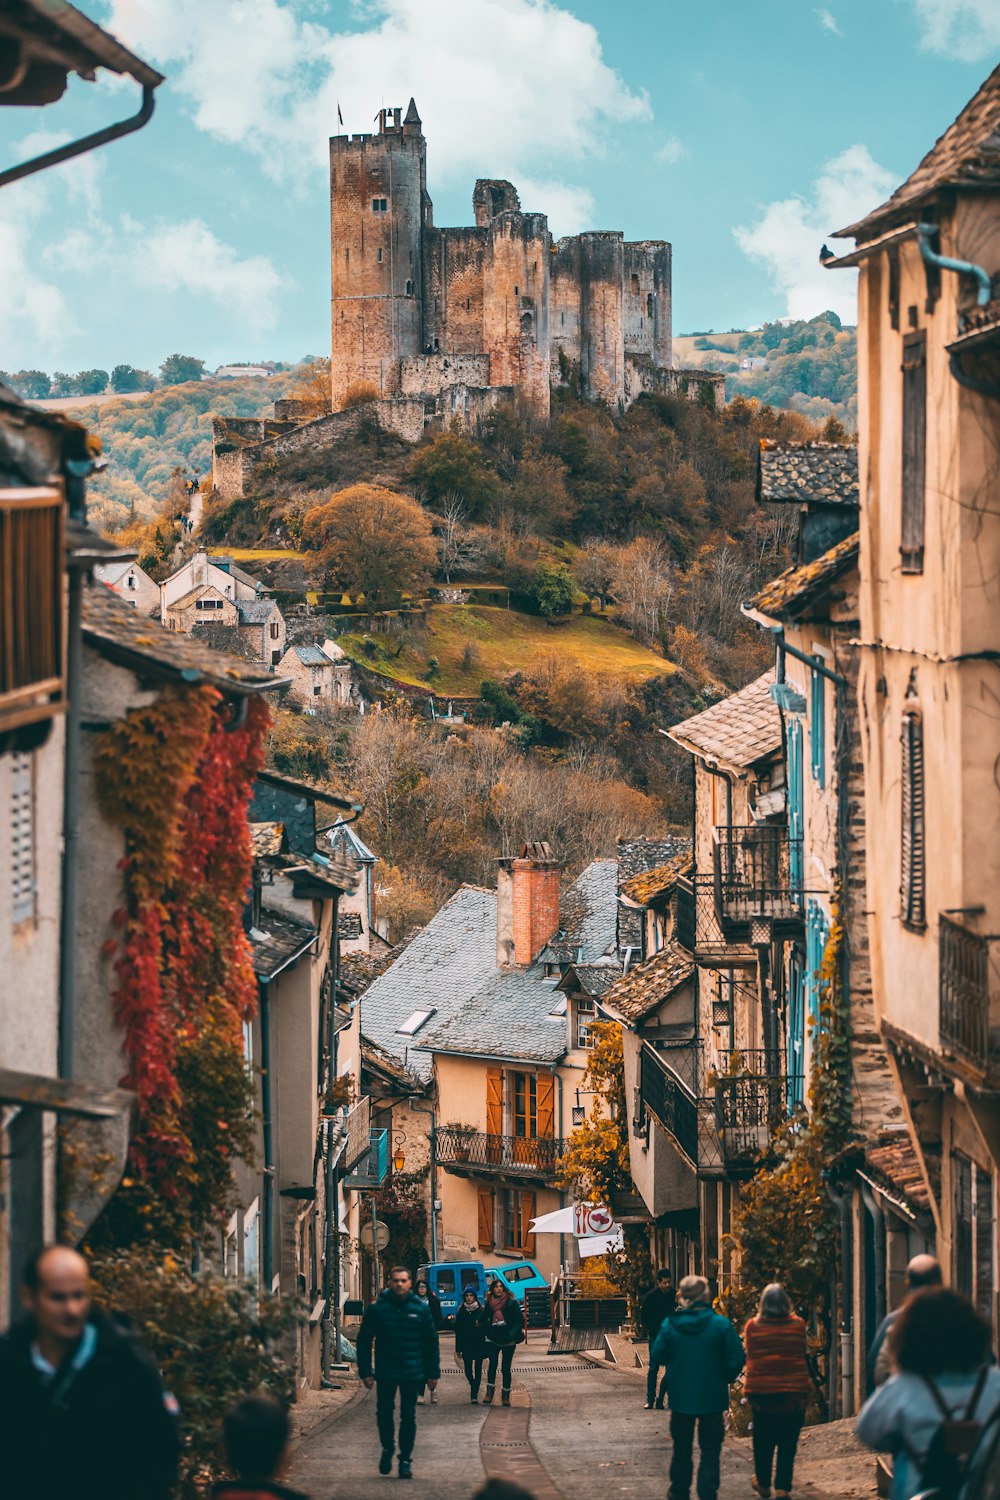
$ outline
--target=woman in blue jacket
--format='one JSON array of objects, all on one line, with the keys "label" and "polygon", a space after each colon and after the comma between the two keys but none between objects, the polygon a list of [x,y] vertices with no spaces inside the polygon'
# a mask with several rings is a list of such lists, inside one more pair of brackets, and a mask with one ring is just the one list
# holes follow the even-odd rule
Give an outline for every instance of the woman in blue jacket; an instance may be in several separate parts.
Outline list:
[{"label": "woman in blue jacket", "polygon": [[456,1355],[463,1363],[465,1376],[469,1384],[471,1404],[478,1403],[486,1347],[482,1322],[484,1308],[478,1297],[475,1287],[465,1286],[462,1303],[456,1315],[455,1326],[455,1343]]}]

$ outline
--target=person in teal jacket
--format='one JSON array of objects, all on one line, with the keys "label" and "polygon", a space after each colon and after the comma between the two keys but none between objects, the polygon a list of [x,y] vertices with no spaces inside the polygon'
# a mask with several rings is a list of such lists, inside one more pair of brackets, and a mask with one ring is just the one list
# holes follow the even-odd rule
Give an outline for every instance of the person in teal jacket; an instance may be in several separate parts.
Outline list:
[{"label": "person in teal jacket", "polygon": [[696,1426],[701,1454],[697,1480],[697,1500],[716,1500],[720,1479],[720,1463],[724,1429],[724,1414],[729,1404],[729,1387],[743,1369],[745,1356],[741,1338],[729,1320],[711,1310],[709,1283],[701,1276],[686,1276],[679,1285],[679,1309],[665,1319],[650,1351],[650,1362],[666,1367],[667,1392],[670,1409],[670,1432],[673,1446],[668,1500],[688,1500],[693,1474],[693,1445]]}]

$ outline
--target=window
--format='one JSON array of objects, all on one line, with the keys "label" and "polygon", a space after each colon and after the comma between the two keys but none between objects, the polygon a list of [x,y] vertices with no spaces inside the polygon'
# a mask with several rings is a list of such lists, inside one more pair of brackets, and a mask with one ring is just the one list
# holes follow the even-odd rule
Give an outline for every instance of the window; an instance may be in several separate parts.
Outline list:
[{"label": "window", "polygon": [[319,682],[313,685],[313,696],[320,696],[322,692],[322,686]]},{"label": "window", "polygon": [[244,1247],[244,1276],[257,1283],[260,1278],[259,1251],[259,1205],[256,1198],[245,1214],[243,1235]]},{"label": "window", "polygon": [[806,923],[806,967],[805,984],[809,1019],[818,1026],[821,985],[820,973],[829,932],[828,919],[822,907],[815,901],[810,899],[807,906]]},{"label": "window", "polygon": [[130,573],[127,578],[127,587],[131,590],[135,590],[135,576]]},{"label": "window", "polygon": [[577,1047],[587,1049],[593,1047],[593,1039],[590,1033],[590,1026],[596,1019],[596,1003],[590,999],[581,999],[576,1002],[576,1019],[577,1023],[576,1040]]},{"label": "window", "polygon": [[271,622],[269,627],[270,633],[270,638],[273,640],[279,638],[279,626],[278,622]]},{"label": "window", "polygon": [[631,288],[633,295],[639,295],[640,291],[639,275],[633,274],[631,277]]},{"label": "window", "polygon": [[432,1007],[413,1011],[397,1029],[397,1035],[413,1036],[435,1012],[436,1008]]},{"label": "window", "polygon": [[653,294],[648,294],[646,301],[646,316],[651,319],[653,317],[654,307]]},{"label": "window", "polygon": [[242,1030],[244,1057],[248,1071],[252,1071],[253,1065],[253,1035],[252,1022],[246,1020],[242,1022]]},{"label": "window", "polygon": [[537,1135],[537,1080],[534,1074],[517,1072],[512,1075],[511,1105],[512,1113],[512,1132],[515,1137],[534,1139]]},{"label": "window", "polygon": [[923,568],[925,511],[926,423],[926,334],[922,331],[905,336],[903,344],[902,518],[901,531],[901,564],[903,573],[921,573]]},{"label": "window", "polygon": [[452,1298],[456,1293],[456,1272],[452,1269],[442,1268],[436,1272],[436,1292],[439,1297],[443,1295]]},{"label": "window", "polygon": [[387,212],[387,199],[383,197],[372,199],[372,212],[378,214]]},{"label": "window", "polygon": [[413,280],[407,279],[405,286],[405,295],[409,297],[413,297],[414,287]]},{"label": "window", "polygon": [[377,262],[382,264],[383,260],[383,250],[381,246],[377,250]]},{"label": "window", "polygon": [[31,753],[18,751],[10,756],[11,801],[10,810],[12,901],[12,919],[15,924],[33,920],[36,915],[36,885],[34,807],[35,798],[34,777],[34,758]]},{"label": "window", "polygon": [[801,892],[803,884],[802,852],[804,791],[803,783],[802,724],[798,714],[789,713],[787,720],[787,749],[789,860],[789,876],[792,889],[796,893]]},{"label": "window", "polygon": [[519,286],[515,285],[514,289],[514,293],[515,297],[520,296],[519,290]]},{"label": "window", "polygon": [[957,1152],[951,1155],[955,1231],[954,1256],[954,1289],[971,1299],[977,1309],[992,1326],[993,1319],[994,1253],[994,1218],[993,1187],[990,1173],[969,1158]]},{"label": "window", "polygon": [[471,311],[471,299],[467,297],[466,302],[466,311]]},{"label": "window", "polygon": [[566,1015],[567,1007],[567,999],[565,994],[557,998],[549,1014],[554,1017],[562,1017]]},{"label": "window", "polygon": [[535,1250],[535,1239],[529,1225],[536,1214],[534,1193],[507,1188],[498,1194],[498,1241],[505,1249],[519,1252],[527,1257],[533,1255]]},{"label": "window", "polygon": [[904,712],[901,740],[902,747],[901,764],[901,875],[900,896],[901,918],[908,927],[921,931],[926,925],[925,902],[925,801],[922,714],[915,704]]},{"label": "window", "polygon": [[811,748],[811,765],[813,779],[822,790],[825,786],[825,708],[826,686],[825,678],[819,670],[813,669],[811,673],[811,722],[810,726]]}]

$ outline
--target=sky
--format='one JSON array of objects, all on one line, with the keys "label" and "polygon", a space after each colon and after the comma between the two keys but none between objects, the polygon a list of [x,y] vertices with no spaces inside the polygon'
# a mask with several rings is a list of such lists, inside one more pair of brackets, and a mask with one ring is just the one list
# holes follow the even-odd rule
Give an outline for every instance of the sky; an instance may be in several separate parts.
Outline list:
[{"label": "sky", "polygon": [[[546,212],[555,235],[614,227],[630,238],[666,238],[674,245],[674,332],[753,327],[771,318],[811,316],[828,308],[854,320],[854,273],[822,271],[817,260],[822,241],[881,201],[907,176],[1000,59],[1000,0],[571,0],[77,0],[78,6],[165,74],[152,123],[127,139],[0,191],[0,368],[69,371],[124,362],[154,370],[169,352],[196,354],[209,364],[325,354],[329,346],[328,136],[371,129],[377,108],[417,102],[427,139],[428,183],[438,224],[468,224],[476,176],[512,179],[527,210]],[[0,109],[0,163],[11,163],[134,112],[135,84],[102,76],[96,84],[74,78],[63,100],[42,109]]]}]

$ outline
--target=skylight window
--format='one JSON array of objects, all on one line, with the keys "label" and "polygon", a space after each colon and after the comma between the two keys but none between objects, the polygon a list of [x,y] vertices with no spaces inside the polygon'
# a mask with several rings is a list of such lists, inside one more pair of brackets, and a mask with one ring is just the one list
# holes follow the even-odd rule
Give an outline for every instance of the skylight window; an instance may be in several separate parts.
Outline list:
[{"label": "skylight window", "polygon": [[397,1029],[397,1034],[407,1036],[414,1036],[419,1030],[436,1011],[435,1007],[419,1009],[411,1013]]},{"label": "skylight window", "polygon": [[565,1016],[567,1008],[567,999],[564,994],[556,1002],[553,1008],[549,1011],[550,1016],[557,1017]]}]

